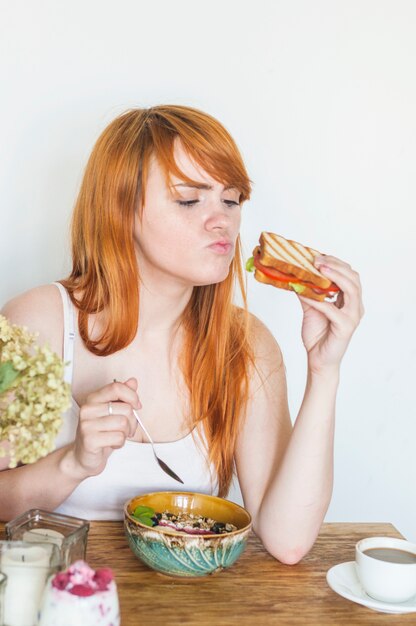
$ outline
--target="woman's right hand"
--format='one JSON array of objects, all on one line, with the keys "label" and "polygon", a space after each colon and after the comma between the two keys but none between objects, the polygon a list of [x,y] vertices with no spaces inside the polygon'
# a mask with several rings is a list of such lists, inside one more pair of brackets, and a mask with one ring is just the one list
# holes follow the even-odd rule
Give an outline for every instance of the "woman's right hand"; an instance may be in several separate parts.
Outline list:
[{"label": "woman's right hand", "polygon": [[[134,436],[138,424],[132,409],[141,409],[141,404],[137,392],[138,384],[136,378],[130,378],[125,383],[119,382],[109,384],[88,396],[85,404],[81,406],[78,428],[72,450],[75,463],[86,477],[100,474],[105,468],[108,458],[114,450],[124,446],[126,439]],[[109,414],[110,401],[113,413]]]}]

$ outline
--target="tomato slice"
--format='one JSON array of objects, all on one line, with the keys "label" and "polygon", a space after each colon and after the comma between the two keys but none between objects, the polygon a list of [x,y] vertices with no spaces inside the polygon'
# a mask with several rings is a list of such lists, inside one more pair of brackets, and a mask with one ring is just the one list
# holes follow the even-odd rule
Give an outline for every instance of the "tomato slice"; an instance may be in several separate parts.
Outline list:
[{"label": "tomato slice", "polygon": [[254,258],[254,266],[259,270],[269,277],[283,282],[291,282],[298,280],[292,275],[287,274],[280,271],[274,268],[268,267],[261,264],[256,255]]},{"label": "tomato slice", "polygon": [[[334,283],[330,283],[332,284],[327,288],[323,288],[315,286],[313,286],[313,290],[317,293],[336,293],[342,290]],[[307,286],[311,286],[313,284],[311,283],[299,281],[303,284]]]},{"label": "tomato slice", "polygon": [[313,289],[317,293],[328,293],[337,292],[341,290],[335,283],[331,283],[331,285],[327,288],[323,288],[319,287],[308,281],[303,281],[299,279],[293,275],[282,272],[274,268],[269,267],[262,264],[259,260],[257,255],[254,256],[254,266],[260,271],[273,280],[277,280],[283,282],[290,282],[302,285]]}]

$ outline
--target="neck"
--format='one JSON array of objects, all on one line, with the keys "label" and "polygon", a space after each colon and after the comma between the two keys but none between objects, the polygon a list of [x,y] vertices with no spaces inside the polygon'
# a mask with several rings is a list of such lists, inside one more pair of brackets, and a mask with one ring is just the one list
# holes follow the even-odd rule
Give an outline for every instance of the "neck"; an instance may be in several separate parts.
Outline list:
[{"label": "neck", "polygon": [[180,319],[192,295],[193,286],[185,285],[169,280],[160,281],[144,279],[140,284],[139,316],[138,337],[141,337],[164,334],[171,335],[177,330]]}]

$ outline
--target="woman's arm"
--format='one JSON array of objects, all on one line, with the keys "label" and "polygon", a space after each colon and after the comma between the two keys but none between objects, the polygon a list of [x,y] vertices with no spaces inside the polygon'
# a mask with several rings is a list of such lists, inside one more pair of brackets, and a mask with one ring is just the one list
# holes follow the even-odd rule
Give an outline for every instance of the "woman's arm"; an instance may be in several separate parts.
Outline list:
[{"label": "woman's arm", "polygon": [[[125,383],[112,383],[89,395],[81,410],[75,441],[49,454],[35,463],[0,472],[0,519],[6,521],[31,508],[43,508],[52,511],[61,504],[84,479],[102,473],[109,457],[114,450],[123,447],[127,438],[134,436],[137,426],[131,407],[142,408],[136,392],[138,382],[134,379],[130,379]],[[108,403],[111,401],[115,414],[108,415]]]},{"label": "woman's arm", "polygon": [[344,292],[345,306],[340,310],[332,304],[300,298],[304,314],[302,336],[308,356],[308,375],[303,401],[291,435],[286,390],[285,373],[279,348],[267,329],[257,321],[255,334],[257,373],[253,382],[252,400],[248,408],[247,418],[236,449],[237,470],[245,504],[252,514],[254,529],[270,553],[283,562],[291,564],[299,561],[309,550],[314,543],[331,498],[333,475],[333,450],[335,402],[339,378],[339,366],[349,341],[363,313],[358,275],[348,266],[334,257],[324,257],[331,266],[331,276]]},{"label": "woman's arm", "polygon": [[[103,470],[112,451],[123,446],[127,437],[134,435],[137,423],[132,412],[132,406],[139,408],[140,404],[137,394],[137,380],[131,379],[125,383],[112,383],[89,395],[81,410],[75,441],[68,445],[51,453],[34,463],[12,469],[5,469],[9,463],[7,458],[1,458],[0,473],[0,519],[6,521],[31,508],[43,508],[51,511],[59,506],[85,478],[98,474]],[[63,327],[62,306],[58,290],[53,286],[46,286],[30,291],[7,304],[1,312],[13,323],[27,326],[31,332],[40,332],[39,343],[48,342],[51,348],[61,355]],[[108,415],[108,404],[111,400],[115,414]]]},{"label": "woman's arm", "polygon": [[[336,389],[338,384],[338,376],[319,379],[309,375],[302,404],[292,431],[290,423],[286,397],[286,385],[283,363],[278,371],[271,372],[265,383],[257,392],[249,408],[249,413],[238,446],[236,457],[238,475],[245,505],[252,514],[254,530],[270,553],[282,562],[290,564],[298,562],[313,545],[328,507],[332,491],[333,463],[333,443]],[[272,352],[278,357],[278,352],[275,348]]]},{"label": "woman's arm", "polygon": [[52,511],[58,507],[72,492],[86,476],[81,473],[73,457],[72,444],[71,444],[49,454],[35,463],[11,469],[0,470],[0,520],[8,521],[25,511],[34,508],[40,508]]}]

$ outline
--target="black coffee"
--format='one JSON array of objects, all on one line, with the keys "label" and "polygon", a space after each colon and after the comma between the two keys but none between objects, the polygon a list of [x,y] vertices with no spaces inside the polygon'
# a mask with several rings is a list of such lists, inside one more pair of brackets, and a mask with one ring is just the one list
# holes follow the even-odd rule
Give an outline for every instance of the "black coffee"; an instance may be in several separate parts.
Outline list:
[{"label": "black coffee", "polygon": [[362,551],[366,555],[379,560],[393,563],[408,564],[416,564],[416,555],[407,551],[399,549],[391,548],[379,548],[375,547]]}]

